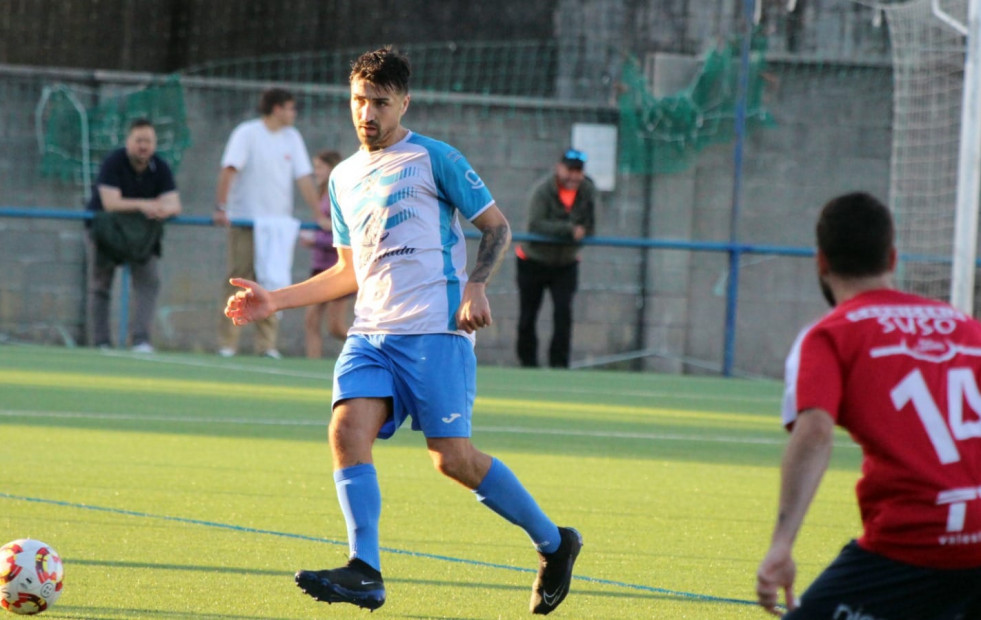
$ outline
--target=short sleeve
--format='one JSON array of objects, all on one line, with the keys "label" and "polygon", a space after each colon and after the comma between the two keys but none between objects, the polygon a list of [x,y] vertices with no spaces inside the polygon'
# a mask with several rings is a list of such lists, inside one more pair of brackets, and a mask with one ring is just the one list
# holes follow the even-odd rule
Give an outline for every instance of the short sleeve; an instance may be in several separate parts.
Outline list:
[{"label": "short sleeve", "polygon": [[293,137],[292,155],[293,159],[293,171],[294,179],[298,179],[313,173],[311,160],[301,134],[294,129],[291,133]]},{"label": "short sleeve", "polygon": [[157,157],[156,159],[156,163],[158,167],[158,187],[157,196],[174,191],[177,189],[173,173],[169,165],[164,160]]},{"label": "short sleeve", "polygon": [[333,242],[335,247],[350,247],[350,230],[342,215],[335,193],[335,181],[336,175],[331,175],[328,185],[328,194],[330,202],[331,216],[331,224],[333,235]]},{"label": "short sleeve", "polygon": [[232,167],[238,170],[242,170],[246,165],[248,158],[248,154],[249,132],[247,131],[248,125],[240,125],[233,130],[222,156],[221,163],[221,168]]},{"label": "short sleeve", "polygon": [[444,150],[431,149],[430,153],[432,160],[434,176],[438,190],[448,203],[453,205],[467,220],[472,220],[494,203],[494,199],[481,178],[473,169],[464,156],[454,149],[448,147]]},{"label": "short sleeve", "polygon": [[784,374],[784,390],[781,409],[781,418],[784,426],[790,428],[796,420],[798,412],[797,405],[797,382],[799,374],[801,345],[804,338],[813,325],[812,324],[802,330],[797,336],[785,361]]},{"label": "short sleeve", "polygon": [[121,189],[122,187],[122,181],[119,152],[118,150],[104,160],[100,168],[96,182],[96,185],[111,187]]},{"label": "short sleeve", "polygon": [[826,411],[837,422],[843,394],[843,375],[842,362],[837,354],[830,334],[825,330],[815,328],[807,332],[801,342],[799,356],[799,367],[795,384],[796,394],[795,413],[809,409],[817,408]]}]

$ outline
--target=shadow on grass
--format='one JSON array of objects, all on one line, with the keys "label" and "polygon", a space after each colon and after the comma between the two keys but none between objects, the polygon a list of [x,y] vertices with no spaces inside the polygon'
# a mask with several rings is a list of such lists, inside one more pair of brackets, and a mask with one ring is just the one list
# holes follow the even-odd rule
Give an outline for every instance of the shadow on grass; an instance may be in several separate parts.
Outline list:
[{"label": "shadow on grass", "polygon": [[[586,590],[583,581],[589,582],[589,578],[574,578],[569,596],[573,598],[579,596],[594,596],[608,598],[615,598],[649,600],[685,601],[696,603],[721,604],[740,604],[749,605],[755,603],[734,599],[726,599],[696,594],[645,591],[640,589],[632,591],[622,591],[623,587],[630,584],[610,584],[606,587],[611,589],[600,589],[593,583]],[[467,582],[431,579],[397,578],[390,579],[386,577],[386,582],[426,586],[461,588],[468,588],[478,590],[492,590],[530,592],[530,585],[490,584],[482,582]],[[612,591],[611,588],[620,588],[621,591]]]},{"label": "shadow on grass", "polygon": [[[647,600],[682,601],[704,605],[708,604],[715,605],[724,604],[753,605],[752,601],[729,599],[693,593],[660,591],[656,588],[644,586],[633,586],[629,584],[611,583],[604,587],[597,587],[593,582],[587,589],[582,582],[591,582],[590,578],[575,578],[570,596],[592,596],[608,598]],[[247,568],[230,566],[217,566],[98,560],[83,560],[78,559],[70,561],[72,565],[109,567],[113,568],[222,573],[278,577],[292,580],[293,573],[289,571]],[[490,590],[526,592],[530,590],[529,585],[516,585],[508,584],[401,577],[386,577],[386,583],[419,586],[444,587],[485,591]],[[213,616],[224,618],[237,618],[241,616]],[[624,587],[635,589],[623,591]],[[619,592],[612,589],[619,588]]]}]

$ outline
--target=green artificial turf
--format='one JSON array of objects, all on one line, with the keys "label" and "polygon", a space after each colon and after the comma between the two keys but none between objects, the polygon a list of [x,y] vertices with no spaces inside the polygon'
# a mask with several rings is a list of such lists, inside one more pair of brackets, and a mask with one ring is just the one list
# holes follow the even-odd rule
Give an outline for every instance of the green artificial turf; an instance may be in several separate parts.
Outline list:
[{"label": "green artificial turf", "polygon": [[[297,568],[333,568],[347,559],[346,532],[334,493],[326,435],[330,397],[331,361],[220,358],[187,354],[134,355],[87,350],[6,345],[0,348],[0,542],[30,536],[51,544],[64,558],[67,580],[63,596],[44,618],[364,618],[367,612],[349,606],[318,603],[300,593],[291,580]],[[777,382],[592,371],[524,370],[486,367],[479,370],[474,442],[509,465],[554,520],[581,530],[585,543],[570,595],[552,618],[765,618],[766,614],[752,604],[756,566],[766,549],[775,512],[780,457],[787,437],[779,423],[780,386]],[[405,427],[391,440],[378,442],[374,452],[384,499],[380,533],[388,602],[371,618],[526,618],[536,556],[525,534],[477,503],[472,493],[434,472],[421,435]],[[860,528],[853,493],[860,453],[843,435],[797,545],[799,593]]]}]

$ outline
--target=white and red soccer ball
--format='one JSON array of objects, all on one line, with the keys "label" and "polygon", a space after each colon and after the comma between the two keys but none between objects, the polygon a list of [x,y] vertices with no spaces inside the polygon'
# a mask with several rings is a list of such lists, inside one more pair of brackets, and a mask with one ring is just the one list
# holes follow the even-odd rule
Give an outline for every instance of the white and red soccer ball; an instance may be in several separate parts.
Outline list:
[{"label": "white and red soccer ball", "polygon": [[28,615],[40,613],[52,606],[58,599],[63,591],[64,579],[64,569],[60,557],[52,547],[40,541],[32,539],[17,539],[0,547],[0,606],[14,613]]}]

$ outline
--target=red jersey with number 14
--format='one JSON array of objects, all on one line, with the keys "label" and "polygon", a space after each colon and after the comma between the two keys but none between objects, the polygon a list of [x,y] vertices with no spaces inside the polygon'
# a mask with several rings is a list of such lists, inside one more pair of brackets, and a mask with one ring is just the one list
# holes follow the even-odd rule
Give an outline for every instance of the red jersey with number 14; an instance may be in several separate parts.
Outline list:
[{"label": "red jersey with number 14", "polygon": [[784,403],[783,423],[792,424],[798,412],[816,408],[828,412],[863,449],[862,476],[856,488],[864,532],[858,543],[865,549],[904,563],[936,568],[981,567],[981,324],[944,303],[892,290],[874,290],[857,295],[802,332],[787,361],[787,390]]}]

